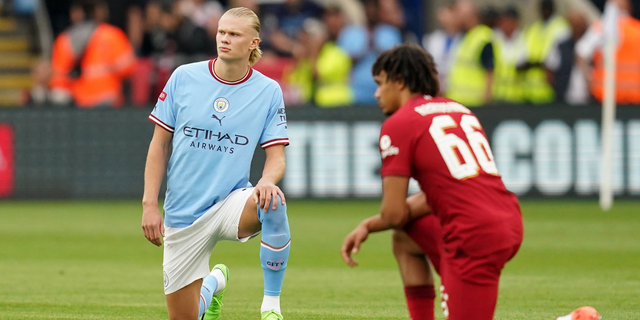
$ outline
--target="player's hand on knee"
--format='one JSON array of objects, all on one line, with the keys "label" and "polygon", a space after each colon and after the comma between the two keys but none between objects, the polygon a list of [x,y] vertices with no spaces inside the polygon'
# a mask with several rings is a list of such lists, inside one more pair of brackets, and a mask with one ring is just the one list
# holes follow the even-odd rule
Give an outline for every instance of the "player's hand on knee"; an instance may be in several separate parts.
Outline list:
[{"label": "player's hand on knee", "polygon": [[345,239],[341,251],[342,258],[349,266],[353,267],[359,264],[352,258],[352,254],[354,254],[358,252],[362,243],[367,240],[369,231],[365,225],[359,224]]},{"label": "player's hand on knee", "polygon": [[162,246],[162,237],[164,237],[164,227],[162,215],[157,207],[150,207],[148,208],[143,208],[142,227],[144,234],[145,238],[153,244],[157,246]]},{"label": "player's hand on knee", "polygon": [[278,196],[280,196],[282,206],[286,203],[284,194],[278,186],[267,180],[261,179],[255,187],[253,194],[254,200],[263,211],[268,212],[270,205],[273,210],[277,209],[278,203]]}]

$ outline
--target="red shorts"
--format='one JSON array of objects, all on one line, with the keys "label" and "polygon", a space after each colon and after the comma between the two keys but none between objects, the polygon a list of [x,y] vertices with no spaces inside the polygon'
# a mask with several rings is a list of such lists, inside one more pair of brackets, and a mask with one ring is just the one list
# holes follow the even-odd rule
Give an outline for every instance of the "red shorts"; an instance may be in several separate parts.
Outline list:
[{"label": "red shorts", "polygon": [[442,279],[441,295],[443,311],[448,320],[492,320],[497,300],[499,279],[502,268],[518,251],[520,243],[511,248],[503,249],[482,257],[473,257],[459,251],[454,254],[445,253],[443,247],[442,228],[438,219],[433,215],[428,215],[413,222],[404,229],[407,233],[425,253]]}]

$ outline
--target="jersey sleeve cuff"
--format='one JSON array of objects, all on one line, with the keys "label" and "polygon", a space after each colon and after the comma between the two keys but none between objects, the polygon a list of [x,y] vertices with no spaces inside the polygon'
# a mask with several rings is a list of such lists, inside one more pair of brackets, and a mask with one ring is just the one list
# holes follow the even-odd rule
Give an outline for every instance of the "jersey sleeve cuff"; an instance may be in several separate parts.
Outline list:
[{"label": "jersey sleeve cuff", "polygon": [[289,145],[289,139],[287,138],[282,138],[278,139],[275,139],[262,143],[261,146],[263,149],[276,145],[280,145],[281,144],[287,146]]},{"label": "jersey sleeve cuff", "polygon": [[148,118],[159,126],[171,133],[175,132],[174,131],[174,128],[168,125],[156,117],[152,114],[150,114]]},{"label": "jersey sleeve cuff", "polygon": [[397,169],[389,169],[391,170],[387,170],[381,171],[381,177],[392,176],[399,176],[410,177],[412,176],[410,172],[407,172],[403,170]]}]

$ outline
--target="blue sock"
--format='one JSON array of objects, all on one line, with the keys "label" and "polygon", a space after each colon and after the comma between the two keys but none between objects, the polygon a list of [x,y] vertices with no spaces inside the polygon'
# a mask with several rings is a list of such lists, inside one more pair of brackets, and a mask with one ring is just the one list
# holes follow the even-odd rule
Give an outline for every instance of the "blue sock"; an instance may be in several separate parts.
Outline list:
[{"label": "blue sock", "polygon": [[290,249],[291,236],[286,211],[286,206],[281,203],[282,200],[278,197],[278,205],[276,210],[269,209],[266,213],[260,208],[258,208],[258,217],[262,225],[262,235],[260,253],[260,259],[263,270],[264,278],[264,294],[270,296],[279,296],[281,292]]},{"label": "blue sock", "polygon": [[208,308],[212,300],[212,298],[218,287],[218,281],[214,276],[210,275],[205,277],[202,284],[200,297],[199,310],[199,314],[198,319],[202,316]]}]

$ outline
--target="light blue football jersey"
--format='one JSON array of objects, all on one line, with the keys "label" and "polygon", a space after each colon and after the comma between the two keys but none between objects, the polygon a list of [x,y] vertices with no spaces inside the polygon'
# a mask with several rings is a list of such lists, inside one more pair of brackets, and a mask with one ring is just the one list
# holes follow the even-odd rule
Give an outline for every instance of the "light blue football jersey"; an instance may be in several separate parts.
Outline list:
[{"label": "light blue football jersey", "polygon": [[173,133],[172,150],[167,169],[167,188],[164,205],[165,225],[171,227],[182,227],[189,226],[215,204],[223,200],[234,190],[251,186],[249,181],[250,167],[256,145],[260,144],[262,148],[280,144],[288,145],[287,124],[282,92],[275,81],[250,68],[242,79],[233,82],[225,81],[216,75],[213,67],[215,60],[182,65],[173,72],[149,117],[155,123],[166,130]]}]

